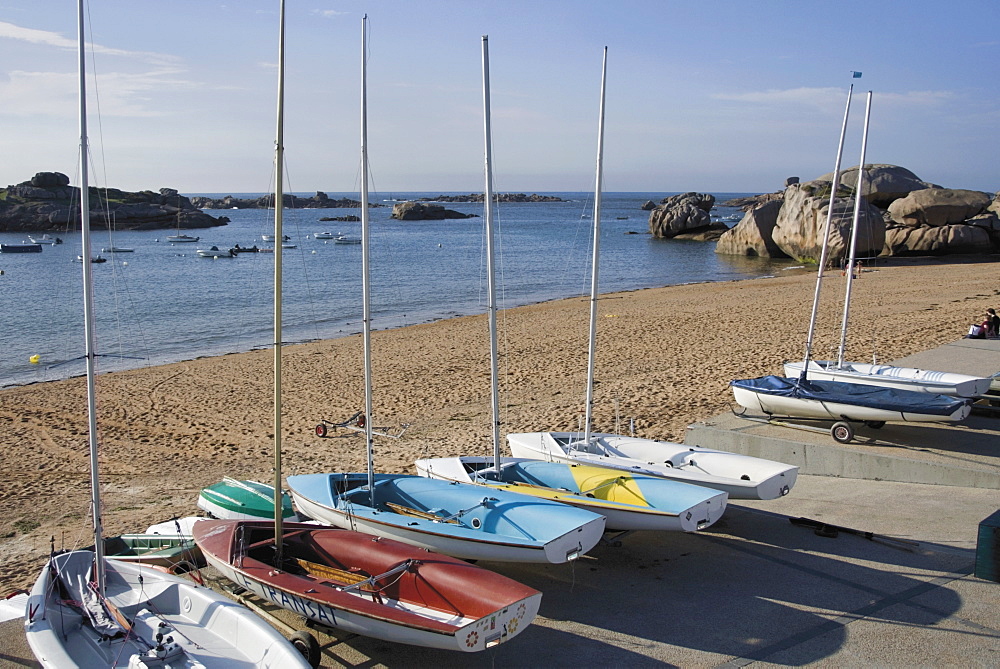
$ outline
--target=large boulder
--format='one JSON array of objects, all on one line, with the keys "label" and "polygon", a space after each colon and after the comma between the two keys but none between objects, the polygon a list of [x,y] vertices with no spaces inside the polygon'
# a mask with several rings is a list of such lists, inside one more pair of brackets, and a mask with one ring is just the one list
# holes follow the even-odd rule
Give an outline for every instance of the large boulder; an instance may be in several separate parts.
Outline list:
[{"label": "large boulder", "polygon": [[[869,202],[882,209],[886,208],[895,200],[905,197],[912,192],[927,189],[940,188],[940,186],[923,181],[909,170],[899,166],[884,164],[865,164],[865,177],[863,187],[863,195]],[[841,171],[840,185],[852,190],[856,188],[858,172],[858,166]],[[832,182],[834,176],[832,172],[818,178],[817,181],[825,181]]]},{"label": "large boulder", "polygon": [[68,186],[70,182],[69,177],[63,173],[55,172],[40,172],[35,174],[30,181],[30,185],[39,188],[58,188]]},{"label": "large boulder", "polygon": [[729,228],[725,224],[712,221],[710,212],[716,200],[713,195],[691,192],[665,198],[651,212],[649,218],[649,230],[655,238],[673,238],[683,235],[700,234],[715,229],[721,234]]},{"label": "large boulder", "polygon": [[715,251],[720,254],[753,256],[773,258],[781,258],[788,257],[773,240],[773,232],[782,204],[782,200],[773,200],[753,209],[746,213],[740,222],[722,235],[718,241]]},{"label": "large boulder", "polygon": [[394,204],[391,218],[399,220],[429,220],[462,219],[475,217],[475,214],[466,214],[445,208],[441,205],[410,201]]},{"label": "large boulder", "polygon": [[[800,261],[818,263],[822,255],[823,235],[829,215],[830,231],[828,241],[828,259],[845,258],[849,252],[855,204],[854,199],[838,196],[834,198],[832,215],[830,215],[830,193],[831,183],[819,180],[793,185],[786,189],[783,203],[779,212],[772,236],[775,244],[787,255]],[[883,250],[885,239],[885,226],[880,212],[868,202],[862,201],[860,211],[856,249],[857,255],[877,255]]]},{"label": "large boulder", "polygon": [[928,189],[913,192],[889,205],[888,212],[894,222],[901,225],[918,226],[942,226],[961,222],[985,212],[993,200],[989,194],[977,191],[954,189]]},{"label": "large boulder", "polygon": [[886,253],[896,256],[913,256],[959,254],[977,254],[993,252],[996,248],[988,228],[974,225],[957,224],[938,226],[891,226],[886,231]]}]

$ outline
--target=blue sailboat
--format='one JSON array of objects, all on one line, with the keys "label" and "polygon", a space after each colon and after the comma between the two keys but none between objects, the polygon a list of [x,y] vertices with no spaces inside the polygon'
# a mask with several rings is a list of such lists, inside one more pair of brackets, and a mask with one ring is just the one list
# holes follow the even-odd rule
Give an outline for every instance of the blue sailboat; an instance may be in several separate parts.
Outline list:
[{"label": "blue sailboat", "polygon": [[474,485],[401,474],[375,474],[373,456],[370,301],[368,174],[365,103],[363,94],[362,130],[361,246],[362,260],[365,409],[358,419],[359,430],[366,435],[368,473],[323,473],[288,477],[287,484],[296,506],[304,514],[324,523],[394,539],[458,558],[478,560],[549,563],[563,563],[577,559],[600,541],[607,523],[604,516],[557,502]]}]

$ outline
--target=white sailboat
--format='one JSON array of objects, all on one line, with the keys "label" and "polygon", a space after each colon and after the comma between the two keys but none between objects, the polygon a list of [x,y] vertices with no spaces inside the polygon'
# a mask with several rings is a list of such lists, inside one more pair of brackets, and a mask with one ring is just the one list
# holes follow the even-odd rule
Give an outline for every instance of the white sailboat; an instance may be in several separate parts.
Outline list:
[{"label": "white sailboat", "polygon": [[[539,608],[541,593],[506,577],[456,559],[377,536],[347,529],[285,522],[281,504],[274,504],[274,491],[281,491],[281,340],[281,250],[275,252],[274,297],[274,481],[270,497],[273,520],[204,520],[194,525],[193,534],[206,559],[226,577],[260,597],[324,626],[392,642],[465,652],[477,652],[513,638],[530,624]],[[282,227],[283,115],[283,48],[279,47],[278,126],[275,157],[276,167],[275,238],[280,240]],[[284,6],[281,2],[280,46],[284,44]],[[362,23],[363,36],[366,30],[366,17]]]},{"label": "white sailboat", "polygon": [[[513,457],[595,466],[629,473],[635,477],[653,477],[683,484],[692,484],[727,494],[729,498],[771,499],[787,494],[794,484],[798,468],[793,466],[748,456],[620,435],[591,433],[596,345],[602,181],[603,139],[598,148],[593,227],[588,362],[584,431],[580,433],[550,432],[516,433],[506,435]],[[712,498],[700,504],[699,509],[711,508],[721,515],[726,499]],[[602,84],[601,137],[603,138],[603,88]]]},{"label": "white sailboat", "polygon": [[[83,285],[93,529],[95,542],[93,550],[78,550],[53,555],[34,584],[26,605],[25,632],[29,647],[42,666],[60,669],[110,667],[258,667],[262,668],[309,667],[302,656],[280,633],[252,612],[208,588],[143,564],[105,559],[99,482],[95,379],[95,346],[91,264],[83,263]],[[85,223],[89,209],[85,71],[85,26],[82,0],[78,3],[81,160],[81,215]],[[83,254],[90,252],[90,225],[81,225]]]},{"label": "white sailboat", "polygon": [[[708,527],[722,515],[727,501],[727,493],[658,478],[638,475],[580,464],[560,463],[501,457],[498,380],[497,311],[495,286],[491,123],[490,118],[488,37],[483,36],[483,71],[486,180],[484,194],[484,218],[486,227],[491,379],[493,457],[464,456],[422,459],[415,462],[418,474],[427,477],[482,485],[494,489],[503,489],[565,503],[605,516],[607,529],[619,531],[650,530],[694,531]],[[605,48],[602,71],[597,170],[601,171],[607,52]]]},{"label": "white sailboat", "polygon": [[[808,377],[815,380],[826,380],[868,385],[964,398],[976,398],[986,394],[990,390],[991,379],[956,373],[895,366],[886,364],[811,360],[808,372]],[[804,368],[802,361],[788,361],[784,363],[785,376],[796,378],[800,376]]]},{"label": "white sailboat", "polygon": [[288,477],[288,487],[298,509],[309,517],[336,526],[368,532],[464,559],[500,561],[562,563],[577,559],[600,540],[607,522],[603,516],[552,501],[530,497],[503,490],[410,475],[378,474],[374,473],[373,450],[370,314],[368,177],[366,126],[366,99],[362,95],[362,176],[361,211],[365,409],[357,424],[364,428],[367,454],[367,473],[326,473]]},{"label": "white sailboat", "polygon": [[[835,440],[845,443],[854,438],[850,422],[863,422],[875,429],[890,421],[921,422],[953,422],[963,420],[971,411],[971,402],[942,394],[932,394],[915,386],[901,388],[895,385],[873,383],[873,376],[862,381],[846,373],[838,379],[826,374],[828,366],[810,360],[823,274],[826,268],[830,230],[839,178],[840,164],[853,86],[849,93],[831,190],[830,201],[804,358],[801,364],[791,368],[800,374],[788,378],[773,376],[731,381],[735,400],[744,408],[764,414],[768,417],[783,417],[834,421],[831,434]],[[854,268],[857,224],[859,217],[872,94],[869,90],[867,97],[859,173],[855,193],[855,206],[847,274],[851,275]],[[842,368],[851,285],[850,278],[848,282],[838,366]],[[817,367],[820,375],[812,376]]]},{"label": "white sailboat", "polygon": [[[983,395],[989,391],[991,379],[962,374],[873,363],[845,362],[846,342],[854,276],[854,271],[847,271],[846,284],[840,343],[837,360],[809,360],[808,377],[814,380],[835,381],[966,398],[973,398]],[[861,222],[861,206],[865,170],[864,170],[864,148],[856,186],[848,267],[855,268],[856,250],[859,226]],[[801,378],[806,362],[796,360],[784,362],[784,372],[787,377]],[[866,135],[867,140],[867,115],[866,111]]]}]

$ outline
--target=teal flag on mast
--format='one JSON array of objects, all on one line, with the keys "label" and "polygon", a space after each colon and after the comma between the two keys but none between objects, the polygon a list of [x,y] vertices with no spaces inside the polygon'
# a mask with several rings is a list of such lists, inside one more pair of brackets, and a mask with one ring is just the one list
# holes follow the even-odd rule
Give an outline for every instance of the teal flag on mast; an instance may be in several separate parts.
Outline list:
[{"label": "teal flag on mast", "polygon": [[852,77],[855,78],[861,78],[862,76],[862,72],[856,71],[852,71]]}]

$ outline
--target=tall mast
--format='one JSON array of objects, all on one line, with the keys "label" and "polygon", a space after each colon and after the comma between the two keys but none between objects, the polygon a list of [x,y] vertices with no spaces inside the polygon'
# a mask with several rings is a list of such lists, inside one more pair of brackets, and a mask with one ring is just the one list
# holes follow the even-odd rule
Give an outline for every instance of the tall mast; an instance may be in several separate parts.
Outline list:
[{"label": "tall mast", "polygon": [[589,443],[592,424],[593,394],[596,348],[596,334],[599,268],[600,225],[603,167],[606,68],[607,60],[607,47],[605,47],[603,56],[601,90],[600,95],[598,145],[596,165],[596,176],[593,221],[593,248],[589,328],[589,339],[584,438],[585,443]]},{"label": "tall mast", "polygon": [[78,0],[79,86],[80,165],[81,183],[80,190],[81,238],[82,256],[86,375],[87,383],[88,423],[92,517],[95,546],[95,580],[99,596],[103,598],[106,584],[105,573],[103,535],[98,455],[98,442],[96,396],[96,345],[93,298],[93,280],[91,262],[90,218],[88,166],[88,152],[86,81],[85,24],[83,0]]},{"label": "tall mast", "polygon": [[274,490],[275,566],[280,566],[283,558],[282,475],[282,421],[281,381],[282,371],[282,255],[283,167],[283,134],[285,1],[281,0],[279,12],[278,76],[276,137],[275,144],[274,261],[274,304],[273,309],[274,335]]},{"label": "tall mast", "polygon": [[847,274],[846,287],[840,344],[838,352],[838,367],[843,367],[846,347],[846,340],[853,281],[853,271],[856,260],[856,249],[865,171],[866,150],[872,97],[872,92],[868,91],[867,96],[860,161],[855,192],[855,205],[853,215],[849,257],[847,265]]},{"label": "tall mast", "polygon": [[366,65],[367,49],[367,14],[362,19],[361,132],[361,157],[362,161],[361,198],[363,315],[363,340],[365,407],[365,429],[368,483],[371,507],[375,508],[372,411],[373,407],[372,394],[371,332],[370,283],[370,233],[368,201],[367,109],[367,69]]},{"label": "tall mast", "polygon": [[485,159],[484,212],[486,230],[488,295],[488,315],[490,346],[491,374],[492,438],[495,466],[499,476],[501,463],[500,444],[500,419],[499,408],[497,314],[495,272],[494,225],[493,219],[492,148],[488,37],[484,34],[482,42],[483,91]]},{"label": "tall mast", "polygon": [[840,169],[853,89],[853,83],[849,89],[844,115],[831,187],[827,218],[825,223],[821,256],[819,262],[818,273],[805,348],[803,367],[800,377],[803,380],[807,378],[808,367],[811,358],[813,341],[823,277],[827,262],[829,239],[836,195],[839,186],[840,176]]}]

